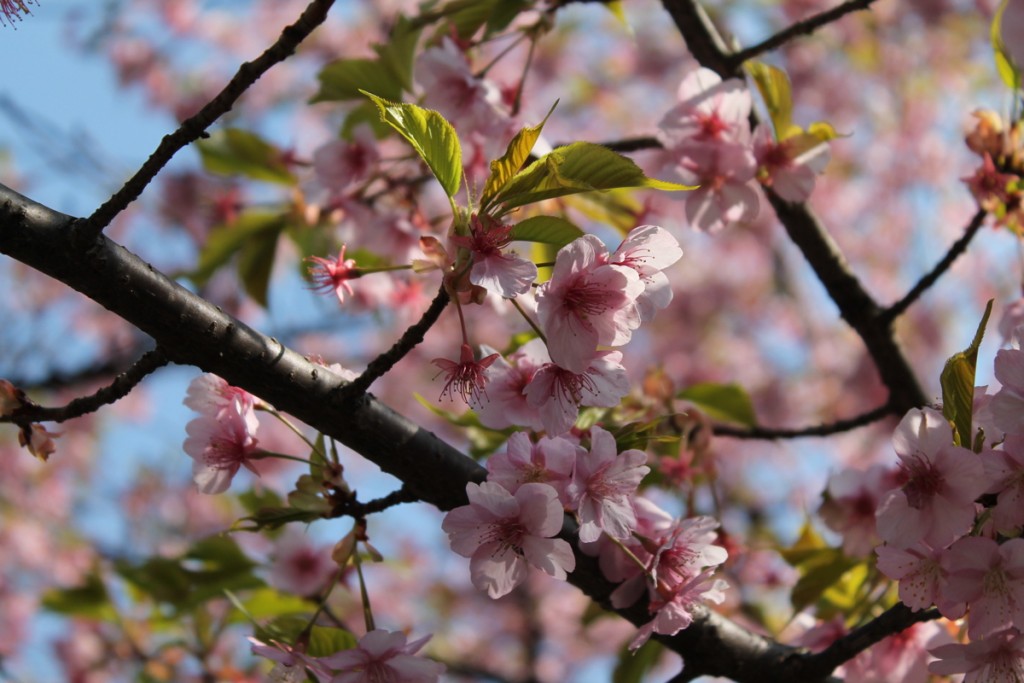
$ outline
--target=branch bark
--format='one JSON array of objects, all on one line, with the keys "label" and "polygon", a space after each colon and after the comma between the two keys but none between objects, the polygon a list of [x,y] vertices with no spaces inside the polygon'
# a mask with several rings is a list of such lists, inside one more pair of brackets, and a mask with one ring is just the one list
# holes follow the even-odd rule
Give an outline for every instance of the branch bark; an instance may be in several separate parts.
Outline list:
[{"label": "branch bark", "polygon": [[[81,235],[81,223],[0,185],[0,251],[62,282],[104,306],[152,337],[166,358],[213,373],[250,392],[358,452],[403,482],[403,491],[444,511],[466,503],[465,484],[484,480],[487,471],[469,457],[369,395],[343,399],[337,390],[347,384],[332,372],[250,328],[184,288],[104,235]],[[674,636],[657,638],[684,658],[687,676],[717,675],[743,683],[786,683],[797,680],[813,683],[828,681],[824,675],[804,676],[808,655],[750,631],[709,610],[698,607],[693,625]],[[609,596],[616,586],[604,578],[596,559],[576,551],[577,567],[568,581],[610,611]],[[651,620],[643,601],[616,612],[638,626]],[[575,547],[576,524],[567,516],[561,535]]]}]

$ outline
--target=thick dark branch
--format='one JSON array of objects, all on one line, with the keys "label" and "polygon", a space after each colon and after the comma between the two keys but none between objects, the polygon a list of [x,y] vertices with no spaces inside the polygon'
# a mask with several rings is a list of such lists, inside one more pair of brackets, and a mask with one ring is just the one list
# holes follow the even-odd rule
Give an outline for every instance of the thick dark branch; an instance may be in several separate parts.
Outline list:
[{"label": "thick dark branch", "polygon": [[374,381],[385,374],[417,345],[422,342],[427,331],[434,325],[449,302],[449,296],[443,284],[442,284],[436,296],[419,321],[407,329],[400,338],[391,348],[374,359],[360,376],[337,391],[340,400],[348,400],[363,394]]},{"label": "thick dark branch", "polygon": [[[444,510],[466,504],[466,483],[483,481],[487,472],[475,461],[367,394],[344,402],[335,391],[346,383],[330,371],[254,330],[174,282],[130,252],[99,234],[89,248],[76,247],[66,238],[75,220],[34,202],[0,185],[0,251],[70,286],[124,318],[150,336],[171,361],[196,366],[250,392],[359,453],[402,481],[404,493]],[[709,610],[699,608],[693,624],[675,636],[658,638],[685,658],[689,671],[725,676],[742,683],[789,683],[794,680],[818,683],[815,679],[792,675],[803,656],[796,651],[753,633]],[[616,586],[604,578],[595,558],[576,552],[577,567],[568,580],[600,604],[609,608],[609,596]],[[651,619],[643,603],[616,612],[638,626]],[[567,518],[563,534],[574,541],[574,523]]]},{"label": "thick dark branch", "polygon": [[807,658],[804,662],[805,671],[812,676],[824,675],[873,645],[887,637],[898,633],[914,624],[942,617],[936,608],[914,612],[904,604],[899,603],[874,619],[839,639],[823,651]]},{"label": "thick dark branch", "polygon": [[46,407],[34,405],[26,406],[7,416],[0,416],[0,422],[13,422],[17,423],[50,421],[61,422],[97,411],[103,406],[111,404],[124,397],[147,376],[170,362],[158,348],[146,353],[122,373],[115,378],[111,384],[100,389],[91,395],[74,399],[62,407]]},{"label": "thick dark branch", "polygon": [[842,4],[795,23],[780,32],[757,44],[730,55],[729,60],[733,69],[738,70],[744,62],[768,51],[778,48],[795,38],[803,35],[807,35],[828,24],[836,21],[848,14],[853,12],[867,9],[875,0],[848,0]]},{"label": "thick dark branch", "polygon": [[824,436],[845,432],[870,424],[894,413],[892,408],[887,404],[852,418],[838,420],[834,422],[796,429],[755,427],[751,428],[738,428],[725,425],[715,425],[712,427],[714,435],[742,439],[788,439],[805,437]]},{"label": "thick dark branch", "polygon": [[882,312],[879,317],[880,321],[889,324],[902,314],[930,287],[945,273],[956,259],[964,252],[971,241],[980,229],[987,214],[984,210],[979,209],[972,218],[961,238],[954,243],[946,254],[932,270],[928,273],[901,299]]},{"label": "thick dark branch", "polygon": [[286,27],[276,42],[253,61],[243,63],[226,87],[196,114],[184,121],[176,131],[164,137],[156,150],[130,180],[81,224],[81,229],[86,237],[96,236],[122,211],[137,198],[163,167],[180,149],[204,136],[206,129],[221,116],[230,110],[241,95],[272,67],[292,55],[298,45],[324,21],[335,0],[313,0],[295,23]]}]

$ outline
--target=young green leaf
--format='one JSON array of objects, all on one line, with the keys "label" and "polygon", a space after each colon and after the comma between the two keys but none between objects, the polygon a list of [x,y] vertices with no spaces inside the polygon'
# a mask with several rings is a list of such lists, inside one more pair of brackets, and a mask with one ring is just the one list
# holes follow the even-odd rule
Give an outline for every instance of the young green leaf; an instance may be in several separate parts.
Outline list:
[{"label": "young green leaf", "polygon": [[994,16],[990,30],[990,39],[992,46],[997,70],[1004,83],[1013,90],[1019,89],[1022,83],[1020,70],[1024,65],[1015,65],[1009,55],[1002,37],[1002,22],[1004,14],[1010,0],[1002,0]]},{"label": "young green leaf", "polygon": [[571,222],[563,218],[551,216],[536,216],[522,220],[514,226],[511,232],[511,236],[513,240],[543,243],[562,247],[585,234],[581,229]]},{"label": "young green leaf", "polygon": [[940,377],[943,400],[943,416],[953,424],[955,444],[970,448],[973,442],[972,433],[972,419],[977,355],[992,308],[993,300],[989,300],[973,340],[968,348],[961,352],[956,353],[947,360]]},{"label": "young green leaf", "polygon": [[239,277],[247,294],[255,300],[261,307],[266,308],[268,304],[267,293],[277,245],[282,230],[261,231],[251,239],[243,243],[240,251],[237,265]]},{"label": "young green leaf", "polygon": [[509,144],[505,153],[502,157],[490,162],[490,175],[487,180],[481,199],[481,207],[487,207],[491,200],[503,189],[520,169],[529,156],[540,134],[543,127],[557,105],[557,100],[539,125],[532,127],[525,127],[518,132]]},{"label": "young green leaf", "polygon": [[462,153],[460,143],[453,127],[440,113],[410,104],[391,102],[365,91],[360,91],[376,104],[382,120],[390,125],[408,141],[426,163],[440,183],[449,197],[454,197],[459,190],[462,173]]},{"label": "young green leaf", "polygon": [[[200,286],[206,283],[213,274],[236,254],[243,250],[250,241],[259,239],[264,235],[271,235],[275,243],[279,234],[287,225],[287,215],[258,211],[244,213],[230,224],[220,225],[212,229],[199,255],[199,262],[195,270],[187,275],[193,282]],[[253,259],[254,255],[250,255],[248,259]]]},{"label": "young green leaf", "polygon": [[506,210],[547,199],[583,192],[598,191],[629,187],[644,187],[668,191],[691,190],[695,187],[648,178],[632,160],[605,147],[593,143],[577,142],[554,150],[515,175],[494,198],[493,203],[501,203]]},{"label": "young green leaf", "polygon": [[421,31],[404,17],[399,17],[390,34],[388,42],[371,46],[377,55],[377,59],[355,58],[337,60],[326,65],[317,76],[321,86],[310,102],[354,100],[361,97],[361,90],[368,90],[379,93],[383,97],[393,100],[401,99],[403,91],[410,91],[412,87],[412,68],[415,49]]},{"label": "young green leaf", "polygon": [[205,170],[220,175],[242,175],[252,179],[293,186],[297,180],[286,165],[284,152],[254,133],[239,129],[230,128],[216,131],[207,139],[198,141],[197,145]]},{"label": "young green leaf", "polygon": [[741,386],[733,384],[701,383],[685,388],[677,394],[679,398],[690,401],[709,416],[716,419],[739,424],[748,427],[756,426],[756,418],[752,402],[749,396]]}]

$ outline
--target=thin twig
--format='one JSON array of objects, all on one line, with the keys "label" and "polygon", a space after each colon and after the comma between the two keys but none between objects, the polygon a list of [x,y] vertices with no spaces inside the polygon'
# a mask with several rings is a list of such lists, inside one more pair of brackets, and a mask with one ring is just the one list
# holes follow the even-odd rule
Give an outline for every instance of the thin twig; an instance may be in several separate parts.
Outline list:
[{"label": "thin twig", "polygon": [[828,24],[836,21],[846,15],[853,12],[868,9],[875,0],[848,0],[835,8],[821,12],[801,21],[795,23],[778,33],[755,45],[730,55],[728,59],[735,71],[746,61],[763,53],[780,47],[791,40],[802,35],[807,35]]},{"label": "thin twig", "polygon": [[47,407],[35,405],[27,405],[6,416],[0,416],[0,422],[12,422],[20,424],[45,421],[61,422],[93,412],[124,397],[146,377],[157,369],[169,363],[169,360],[158,347],[146,353],[113,380],[111,384],[100,389],[91,395],[74,399],[62,407]]},{"label": "thin twig", "polygon": [[984,210],[979,209],[968,224],[962,237],[953,244],[946,254],[932,270],[928,273],[901,299],[880,313],[879,318],[882,323],[889,324],[903,313],[930,287],[945,273],[956,259],[964,252],[971,241],[980,229],[987,214]]},{"label": "thin twig", "polygon": [[770,428],[762,427],[738,428],[725,425],[712,425],[714,435],[742,439],[786,439],[819,436],[825,436],[848,431],[867,425],[884,418],[894,412],[888,403],[865,413],[854,417],[823,424],[801,428]]},{"label": "thin twig", "polygon": [[374,513],[378,513],[399,504],[416,502],[421,500],[406,487],[402,487],[383,497],[362,503],[355,500],[347,501],[333,509],[330,517],[350,516],[354,518],[362,518]]},{"label": "thin twig", "polygon": [[334,0],[312,0],[297,21],[283,30],[278,40],[253,61],[243,63],[227,85],[197,113],[183,122],[176,131],[164,137],[158,147],[131,179],[91,215],[77,226],[83,239],[94,239],[118,214],[139,197],[144,189],[179,150],[204,136],[207,128],[232,108],[241,95],[272,67],[292,55],[299,44],[324,21]]},{"label": "thin twig", "polygon": [[434,325],[449,302],[449,296],[443,283],[436,296],[419,321],[407,329],[396,343],[387,351],[381,354],[371,361],[364,372],[353,381],[336,389],[337,395],[344,401],[354,398],[365,393],[372,383],[387,372],[417,345],[422,342],[427,331]]}]

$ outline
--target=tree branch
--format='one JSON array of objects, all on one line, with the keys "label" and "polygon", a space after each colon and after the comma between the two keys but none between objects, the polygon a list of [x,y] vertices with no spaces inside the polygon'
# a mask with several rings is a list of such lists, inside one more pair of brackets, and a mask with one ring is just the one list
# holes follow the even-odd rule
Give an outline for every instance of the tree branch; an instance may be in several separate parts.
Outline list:
[{"label": "tree branch", "polygon": [[[765,188],[765,194],[789,237],[800,250],[838,308],[842,317],[862,338],[890,394],[889,404],[895,412],[900,413],[927,404],[927,398],[892,332],[890,321],[882,320],[882,309],[867,292],[851,270],[844,256],[819,219],[806,204],[786,202],[769,188]],[[717,30],[696,0],[663,0],[663,4],[674,20],[692,54],[702,65],[715,71],[724,78],[734,77],[736,66],[731,63],[729,51]]]},{"label": "tree branch", "polygon": [[818,29],[841,18],[847,14],[857,11],[868,9],[875,0],[848,0],[833,8],[827,10],[795,23],[780,32],[753,46],[732,54],[728,58],[733,70],[739,70],[743,63],[763,53],[780,47],[791,40],[802,35],[808,35]]},{"label": "tree branch", "polygon": [[158,348],[146,353],[122,373],[115,378],[111,384],[100,389],[91,395],[74,399],[62,407],[46,407],[35,405],[27,405],[6,416],[0,416],[0,422],[13,422],[18,424],[47,421],[61,422],[97,411],[103,406],[114,403],[124,397],[148,375],[170,362]]},{"label": "tree branch", "polygon": [[983,224],[987,213],[983,210],[979,209],[968,224],[962,237],[954,243],[946,254],[932,270],[928,273],[901,299],[880,313],[879,320],[890,325],[895,319],[901,315],[930,287],[947,271],[952,264],[966,249]]},{"label": "tree branch", "polygon": [[[34,202],[0,184],[0,251],[74,288],[150,335],[170,361],[196,366],[250,392],[366,457],[403,482],[403,497],[408,494],[446,511],[467,503],[465,484],[484,480],[487,470],[442,440],[367,394],[344,402],[336,390],[346,384],[332,372],[254,330],[184,288],[102,234],[85,250],[66,238],[75,220]],[[720,615],[700,607],[692,625],[674,636],[657,636],[660,641],[686,659],[687,672],[724,676],[743,683],[790,683],[795,680],[817,683],[826,679],[800,676],[803,657],[798,651],[751,632]],[[576,568],[568,581],[607,609],[611,609],[609,596],[617,586],[603,577],[597,559],[576,551]],[[631,607],[615,611],[639,627],[652,619],[643,600]],[[561,536],[576,545],[576,523],[567,515]]]},{"label": "tree branch", "polygon": [[438,293],[419,321],[408,328],[393,346],[370,362],[362,374],[350,383],[337,389],[339,400],[346,401],[365,393],[371,384],[387,372],[417,345],[422,342],[427,331],[434,325],[449,302],[449,297],[443,282]]},{"label": "tree branch", "polygon": [[231,108],[241,95],[272,67],[292,55],[298,45],[324,21],[335,0],[312,0],[295,23],[288,26],[283,30],[278,40],[253,61],[243,63],[224,89],[197,113],[183,122],[176,131],[164,137],[156,150],[136,173],[119,190],[80,225],[79,229],[86,241],[102,232],[118,214],[137,198],[163,167],[180,149],[204,136],[206,129]]},{"label": "tree branch", "polygon": [[746,428],[738,428],[725,425],[712,425],[713,435],[742,439],[786,439],[817,436],[824,436],[844,432],[870,424],[895,413],[888,403],[863,414],[850,418],[808,427],[791,429],[758,427]]}]

